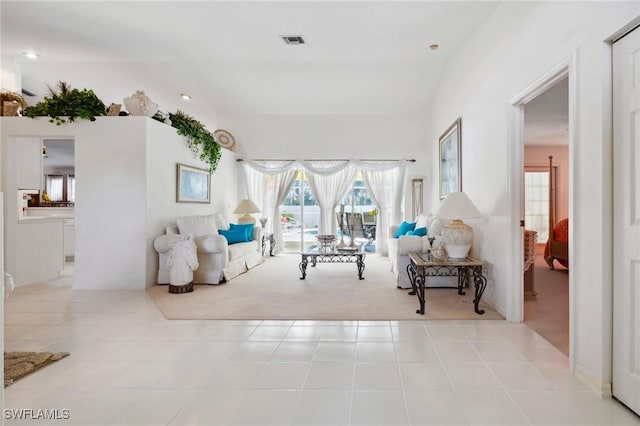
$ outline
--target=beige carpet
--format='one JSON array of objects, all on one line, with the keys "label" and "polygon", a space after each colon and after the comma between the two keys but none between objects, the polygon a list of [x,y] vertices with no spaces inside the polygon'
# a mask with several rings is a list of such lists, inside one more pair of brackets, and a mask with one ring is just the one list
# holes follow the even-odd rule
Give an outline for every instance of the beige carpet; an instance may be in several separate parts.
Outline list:
[{"label": "beige carpet", "polygon": [[69,355],[69,353],[65,352],[54,353],[48,352],[5,352],[4,357],[4,386],[6,387],[14,383],[18,380],[55,362]]},{"label": "beige carpet", "polygon": [[267,258],[264,263],[224,284],[216,286],[196,285],[193,293],[175,294],[168,293],[168,286],[152,286],[147,291],[167,319],[266,319],[299,320],[409,320],[432,319],[505,319],[483,301],[480,306],[487,311],[484,315],[475,314],[473,306],[473,289],[467,289],[466,295],[460,297],[455,289],[428,289],[425,316],[414,313],[419,306],[417,297],[408,295],[408,290],[396,289],[394,276],[390,271],[390,263],[387,257],[372,255],[367,256],[363,280],[358,280],[356,264],[319,264],[315,267],[308,266],[306,280],[300,280],[299,255],[283,254]]},{"label": "beige carpet", "polygon": [[535,288],[538,294],[534,300],[525,300],[524,311],[525,324],[531,328],[564,353],[569,355],[569,270],[555,262],[555,269],[551,271],[541,255],[537,255],[536,258],[534,274]]}]

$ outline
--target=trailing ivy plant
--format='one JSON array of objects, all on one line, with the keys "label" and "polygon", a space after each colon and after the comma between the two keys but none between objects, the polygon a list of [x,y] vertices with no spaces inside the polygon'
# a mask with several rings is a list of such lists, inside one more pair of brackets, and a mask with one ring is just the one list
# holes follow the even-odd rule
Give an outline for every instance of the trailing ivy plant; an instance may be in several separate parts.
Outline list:
[{"label": "trailing ivy plant", "polygon": [[37,116],[50,116],[50,122],[60,125],[67,122],[64,117],[68,117],[69,122],[73,122],[77,118],[86,119],[91,121],[95,121],[95,117],[106,115],[106,106],[95,94],[92,90],[84,89],[80,90],[74,89],[64,81],[58,81],[56,90],[48,86],[49,95],[44,97],[43,101],[39,102],[35,106],[27,107],[24,112],[28,117],[34,118]]},{"label": "trailing ivy plant", "polygon": [[171,121],[171,126],[177,129],[178,134],[186,137],[188,147],[195,155],[199,155],[199,159],[208,163],[210,173],[213,173],[216,169],[221,156],[221,146],[216,142],[212,133],[208,131],[204,125],[192,117],[180,110],[173,113],[169,113],[169,117]]}]

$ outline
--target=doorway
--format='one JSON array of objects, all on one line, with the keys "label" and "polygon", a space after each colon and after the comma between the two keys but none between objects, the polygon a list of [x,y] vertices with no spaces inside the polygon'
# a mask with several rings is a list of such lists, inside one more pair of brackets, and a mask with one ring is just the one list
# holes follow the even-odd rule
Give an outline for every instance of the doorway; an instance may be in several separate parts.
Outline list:
[{"label": "doorway", "polygon": [[75,172],[75,139],[61,138],[42,138],[43,192],[38,203],[33,209],[37,210],[34,214],[61,218],[63,222],[63,251],[65,263],[62,275],[68,277],[74,275],[75,246],[75,203],[76,199],[75,192],[76,183]]},{"label": "doorway", "polygon": [[[507,275],[512,284],[507,289],[507,298],[508,302],[506,316],[508,320],[521,322],[525,320],[524,286],[525,282],[524,267],[524,241],[525,237],[524,226],[524,201],[525,111],[526,106],[560,82],[566,80],[568,87],[568,126],[566,127],[567,151],[566,181],[568,188],[567,202],[568,236],[573,236],[573,223],[572,219],[573,203],[572,193],[574,142],[576,138],[575,129],[573,125],[576,121],[576,52],[572,53],[554,66],[546,73],[511,99],[511,142],[509,146],[509,177],[513,184],[510,189],[510,246]],[[568,287],[568,352],[570,367],[573,368],[573,343],[574,286],[573,277],[569,274]],[[568,260],[570,265],[574,252],[572,238],[568,238]]]},{"label": "doorway", "polygon": [[534,250],[525,254],[525,267],[524,322],[565,354],[569,355],[569,275],[568,252],[558,253],[559,258],[552,259],[550,241],[560,240],[568,245],[568,232],[563,232],[568,224],[568,202],[570,197],[568,179],[569,123],[568,88],[568,76],[560,80],[530,101],[524,107],[524,202],[525,234],[537,237]]}]

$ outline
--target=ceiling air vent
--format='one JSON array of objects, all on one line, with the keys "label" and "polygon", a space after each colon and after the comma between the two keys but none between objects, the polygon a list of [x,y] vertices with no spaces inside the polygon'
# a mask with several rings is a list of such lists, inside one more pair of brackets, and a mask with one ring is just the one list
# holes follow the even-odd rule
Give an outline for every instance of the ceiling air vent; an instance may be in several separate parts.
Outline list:
[{"label": "ceiling air vent", "polygon": [[305,42],[302,36],[290,35],[284,35],[286,36],[281,36],[281,37],[286,44],[293,45],[298,45],[305,44]]}]

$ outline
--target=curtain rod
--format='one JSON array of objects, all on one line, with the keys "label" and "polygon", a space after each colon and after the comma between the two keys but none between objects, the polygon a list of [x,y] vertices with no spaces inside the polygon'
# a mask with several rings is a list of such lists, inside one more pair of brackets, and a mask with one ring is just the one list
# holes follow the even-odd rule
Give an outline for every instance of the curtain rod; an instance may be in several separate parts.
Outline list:
[{"label": "curtain rod", "polygon": [[[399,161],[416,162],[416,159],[360,159],[357,161]],[[351,161],[348,159],[304,159],[301,161]],[[292,159],[252,159],[252,161],[296,161]],[[235,160],[241,162],[245,160],[241,158]]]}]

